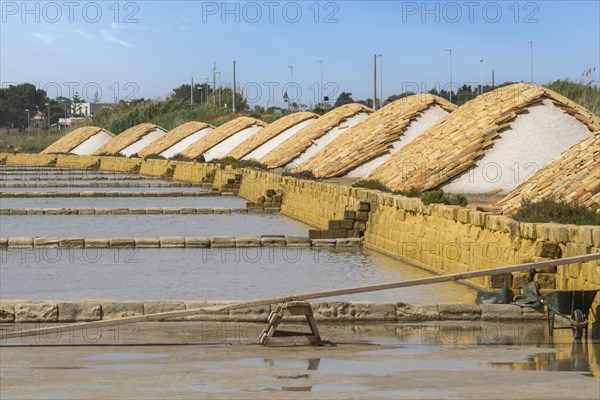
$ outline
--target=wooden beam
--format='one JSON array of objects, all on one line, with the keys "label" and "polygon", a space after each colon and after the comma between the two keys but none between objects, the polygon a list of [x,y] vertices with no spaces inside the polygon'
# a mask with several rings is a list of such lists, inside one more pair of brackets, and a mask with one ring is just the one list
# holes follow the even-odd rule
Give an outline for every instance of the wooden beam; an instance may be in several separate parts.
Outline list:
[{"label": "wooden beam", "polygon": [[208,312],[219,312],[293,301],[300,301],[321,298],[370,292],[416,286],[460,280],[486,276],[490,276],[562,265],[579,263],[600,260],[600,253],[564,258],[481,270],[444,275],[440,275],[424,278],[332,290],[268,298],[223,306],[211,306],[186,310],[179,310],[145,315],[65,325],[61,325],[2,334],[1,340],[39,335],[46,335],[63,332],[123,324],[163,320],[173,318],[180,318]]}]

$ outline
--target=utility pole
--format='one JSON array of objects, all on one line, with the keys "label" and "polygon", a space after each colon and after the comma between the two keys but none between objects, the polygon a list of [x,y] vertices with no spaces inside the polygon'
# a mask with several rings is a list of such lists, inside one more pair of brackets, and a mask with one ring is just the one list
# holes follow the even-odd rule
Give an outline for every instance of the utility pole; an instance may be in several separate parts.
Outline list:
[{"label": "utility pole", "polygon": [[483,94],[483,75],[484,63],[484,59],[480,59],[481,67],[480,87],[480,95]]},{"label": "utility pole", "polygon": [[320,85],[318,95],[319,100],[318,100],[317,104],[319,104],[324,101],[323,98],[323,60],[322,59],[316,60],[316,61],[320,63]]},{"label": "utility pole", "polygon": [[232,108],[234,114],[236,111],[236,61],[233,61],[233,79],[232,98]]},{"label": "utility pole", "polygon": [[533,40],[529,40],[525,42],[530,44],[530,83],[534,84],[533,83]]},{"label": "utility pole", "polygon": [[380,68],[379,72],[380,78],[380,92],[379,94],[381,99],[380,104],[380,108],[384,107],[383,106],[383,55],[381,54],[379,54],[376,56],[380,58]]},{"label": "utility pole", "polygon": [[292,110],[292,96],[294,88],[294,83],[293,66],[288,66],[288,67],[290,70],[291,76],[291,80],[290,91],[288,94],[288,109],[291,110]]},{"label": "utility pole", "polygon": [[450,81],[449,100],[451,104],[452,102],[452,88],[453,84],[452,79],[452,49],[450,48],[443,49],[449,52],[450,64]]},{"label": "utility pole", "polygon": [[190,105],[192,105],[194,104],[193,99],[193,92],[194,80],[192,76],[191,80],[190,93]]},{"label": "utility pole", "polygon": [[373,110],[377,110],[377,62],[377,56],[378,55],[374,54],[373,64],[374,80],[373,79],[374,84],[373,91],[374,94],[373,99]]},{"label": "utility pole", "polygon": [[30,129],[30,110],[28,109],[24,110],[27,112],[27,133],[29,133]]},{"label": "utility pole", "polygon": [[216,108],[216,86],[216,61],[213,66],[213,92],[214,96],[213,97],[213,106]]},{"label": "utility pole", "polygon": [[51,130],[50,115],[50,105],[49,103],[45,103],[45,104],[47,108],[48,127],[49,132]]}]

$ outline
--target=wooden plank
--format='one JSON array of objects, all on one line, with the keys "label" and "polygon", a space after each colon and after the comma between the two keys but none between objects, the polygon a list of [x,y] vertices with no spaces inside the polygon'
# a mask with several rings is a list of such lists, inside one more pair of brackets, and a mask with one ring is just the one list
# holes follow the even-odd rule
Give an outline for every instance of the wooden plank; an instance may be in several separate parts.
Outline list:
[{"label": "wooden plank", "polygon": [[514,272],[532,270],[538,268],[542,268],[600,260],[600,253],[551,260],[466,272],[409,280],[324,291],[276,297],[223,306],[212,306],[185,310],[181,310],[107,320],[80,323],[68,325],[63,325],[6,333],[1,336],[0,340],[38,335],[46,335],[63,332],[123,324],[163,320],[171,318],[180,318],[208,312],[219,312],[286,302],[307,300],[353,294],[363,293],[407,287],[424,285],[503,274]]}]

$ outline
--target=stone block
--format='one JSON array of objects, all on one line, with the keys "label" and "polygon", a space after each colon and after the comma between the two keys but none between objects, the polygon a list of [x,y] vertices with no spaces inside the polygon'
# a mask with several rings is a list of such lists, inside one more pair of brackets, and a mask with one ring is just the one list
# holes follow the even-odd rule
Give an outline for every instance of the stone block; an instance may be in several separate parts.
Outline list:
[{"label": "stone block", "polygon": [[313,239],[315,240],[311,240],[312,246],[316,248],[332,248],[336,247],[337,243],[337,239]]},{"label": "stone block", "polygon": [[0,238],[0,249],[4,249],[8,248],[8,238]]},{"label": "stone block", "polygon": [[341,221],[339,220],[329,220],[328,223],[328,228],[329,230],[333,230],[340,229],[341,227]]},{"label": "stone block", "polygon": [[480,319],[481,315],[481,310],[480,305],[474,304],[439,304],[438,308],[440,316],[440,320],[476,320]]},{"label": "stone block", "polygon": [[59,238],[57,237],[45,237],[43,238],[35,238],[34,241],[34,248],[54,249],[59,247]]},{"label": "stone block", "polygon": [[227,208],[217,207],[218,208],[213,208],[213,213],[216,214],[231,214],[231,209]]},{"label": "stone block", "polygon": [[273,203],[273,207],[269,207],[265,206],[264,209],[264,213],[267,214],[279,214],[280,212],[280,208],[281,204],[279,204]]},{"label": "stone block", "polygon": [[94,302],[57,302],[58,312],[58,322],[77,322],[96,321],[102,319],[102,307],[100,303]]},{"label": "stone block", "polygon": [[503,288],[505,280],[506,281],[508,282],[508,288],[512,287],[512,276],[511,272],[506,274],[495,275],[489,276],[487,278],[487,282],[488,288],[497,289]]},{"label": "stone block", "polygon": [[263,206],[257,206],[255,207],[249,207],[248,209],[248,213],[251,214],[264,214],[265,212],[265,210]]},{"label": "stone block", "polygon": [[359,211],[358,213],[357,211],[356,219],[357,221],[361,221],[365,222],[369,220],[368,219],[369,214],[370,213],[366,212]]},{"label": "stone block", "polygon": [[261,247],[261,239],[260,237],[250,236],[245,236],[241,237],[236,237],[235,240],[235,246],[240,248],[245,247]]},{"label": "stone block", "polygon": [[160,246],[160,241],[158,237],[136,237],[135,239],[134,237],[135,243],[135,247],[140,248],[159,248]]},{"label": "stone block", "polygon": [[523,315],[522,310],[520,306],[508,304],[480,304],[481,312],[481,320],[486,321],[495,321],[518,320],[523,320]]},{"label": "stone block", "polygon": [[0,323],[11,323],[15,322],[15,311],[14,304],[10,303],[0,302]]},{"label": "stone block", "polygon": [[398,322],[411,322],[434,321],[440,321],[440,313],[438,309],[438,305],[434,303],[416,303],[410,304],[401,302],[396,304],[396,313]]},{"label": "stone block", "polygon": [[340,227],[341,229],[352,230],[354,226],[354,220],[346,219],[345,219],[341,221]]},{"label": "stone block", "polygon": [[359,201],[358,211],[361,212],[367,212],[371,211],[371,205],[369,202],[365,202],[361,201],[360,203]]},{"label": "stone block", "polygon": [[355,308],[353,303],[345,302],[323,302],[321,303],[312,303],[312,307],[314,316],[317,321],[342,322],[351,322],[355,320]]},{"label": "stone block", "polygon": [[359,302],[353,302],[355,313],[354,317],[356,322],[369,321],[397,321],[396,304],[392,303],[381,303]]},{"label": "stone block", "polygon": [[94,249],[100,249],[109,248],[110,246],[110,239],[105,237],[86,237],[84,241],[85,248]]},{"label": "stone block", "polygon": [[336,239],[336,247],[341,248],[356,248],[361,246],[363,241],[359,238],[344,238],[342,239]]},{"label": "stone block", "polygon": [[236,243],[235,238],[230,236],[213,236],[215,237],[211,237],[211,247],[216,248],[230,248],[235,247]]},{"label": "stone block", "polygon": [[185,303],[181,301],[151,301],[149,302],[144,302],[143,307],[144,305],[144,315],[154,314],[159,313],[182,310],[186,309]]},{"label": "stone block", "polygon": [[321,239],[322,237],[322,231],[317,229],[310,229],[309,232],[309,239]]},{"label": "stone block", "polygon": [[309,237],[295,236],[287,236],[285,237],[286,241],[286,246],[289,247],[310,247],[311,245],[311,240]]},{"label": "stone block", "polygon": [[185,238],[183,237],[160,237],[159,239],[161,248],[185,248]]},{"label": "stone block", "polygon": [[364,231],[366,230],[366,222],[360,221],[356,221],[354,225],[354,228],[355,230]]},{"label": "stone block", "polygon": [[110,248],[121,249],[126,249],[135,248],[136,246],[136,242],[134,238],[128,237],[115,237],[109,239]]},{"label": "stone block", "polygon": [[18,303],[14,305],[15,315],[15,323],[36,322],[58,322],[58,310],[56,304],[52,303],[38,302],[40,303]]},{"label": "stone block", "polygon": [[85,240],[82,238],[60,238],[59,241],[59,247],[62,248],[84,248],[85,246]]},{"label": "stone block", "polygon": [[540,289],[555,289],[556,285],[555,275],[554,274],[546,273],[536,273],[534,276],[534,281],[538,283]]},{"label": "stone block", "polygon": [[550,258],[552,259],[560,257],[561,251],[558,243],[545,241],[537,241],[534,246],[534,252],[535,256],[539,257]]},{"label": "stone block", "polygon": [[344,220],[354,220],[356,217],[356,211],[350,210],[345,210],[344,213]]},{"label": "stone block", "polygon": [[333,237],[337,239],[338,238],[347,238],[348,230],[344,229],[335,229],[337,230],[333,230]]},{"label": "stone block", "polygon": [[134,316],[139,316],[144,314],[144,302],[129,301],[124,302],[102,302],[102,319],[107,320],[120,318]]},{"label": "stone block", "polygon": [[265,247],[285,247],[286,245],[286,241],[285,237],[270,237],[266,236],[268,237],[261,237],[260,240],[261,241],[261,245]]},{"label": "stone block", "polygon": [[334,232],[330,230],[322,230],[321,233],[321,238],[324,239],[334,239]]},{"label": "stone block", "polygon": [[163,214],[171,214],[169,215],[176,214],[180,214],[180,209],[176,207],[163,207]]},{"label": "stone block", "polygon": [[512,275],[513,276],[512,281],[512,289],[521,289],[521,285],[532,281],[532,275],[531,271],[525,271],[523,272],[513,272]]},{"label": "stone block", "polygon": [[185,240],[185,244],[186,248],[207,248],[211,247],[211,239],[208,237],[186,237]]},{"label": "stone block", "polygon": [[7,243],[7,247],[11,249],[29,249],[33,248],[34,244],[33,238],[27,237],[9,237]]},{"label": "stone block", "polygon": [[155,215],[164,213],[162,208],[155,207],[153,208],[148,208],[144,209],[147,211],[144,213],[151,215]]},{"label": "stone block", "polygon": [[95,209],[91,208],[82,208],[78,209],[78,214],[81,215],[94,215],[95,213]]}]

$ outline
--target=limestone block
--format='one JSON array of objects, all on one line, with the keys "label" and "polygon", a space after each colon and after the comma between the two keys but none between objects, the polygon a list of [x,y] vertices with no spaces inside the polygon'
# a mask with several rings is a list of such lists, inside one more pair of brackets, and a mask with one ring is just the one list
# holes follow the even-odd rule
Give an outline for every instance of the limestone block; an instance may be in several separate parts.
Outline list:
[{"label": "limestone block", "polygon": [[328,228],[329,230],[333,230],[340,229],[341,227],[341,221],[339,220],[329,220],[328,223]]},{"label": "limestone block", "polygon": [[197,209],[195,208],[191,208],[185,207],[187,208],[180,208],[179,211],[180,214],[197,214]]},{"label": "limestone block", "polygon": [[135,243],[135,247],[140,248],[159,248],[160,246],[160,242],[158,237],[137,237],[135,238],[134,239]]},{"label": "limestone block", "polygon": [[102,308],[103,320],[107,320],[121,318],[126,317],[144,315],[144,302],[127,301],[125,302],[102,302]]},{"label": "limestone block", "polygon": [[310,229],[309,232],[309,239],[321,239],[322,237],[322,231],[317,229]]},{"label": "limestone block", "polygon": [[84,248],[85,246],[85,240],[82,238],[60,238],[59,241],[59,247],[62,248]]},{"label": "limestone block", "polygon": [[354,220],[346,219],[342,220],[341,219],[340,227],[341,229],[352,230],[354,225]]},{"label": "limestone block", "polygon": [[15,322],[15,309],[14,304],[10,303],[0,302],[0,323],[11,323]]},{"label": "limestone block", "polygon": [[43,209],[29,208],[31,209],[27,209],[27,215],[42,215],[44,214],[44,210]]},{"label": "limestone block", "polygon": [[94,215],[95,213],[95,209],[91,208],[80,208],[82,209],[78,209],[78,214],[81,215]]},{"label": "limestone block", "polygon": [[32,322],[58,322],[58,310],[56,304],[52,303],[38,302],[40,303],[19,303],[14,305],[15,315],[15,323]]},{"label": "limestone block", "polygon": [[264,236],[260,238],[261,244],[262,246],[267,247],[285,247],[286,245],[286,241],[285,237],[274,237]]},{"label": "limestone block", "polygon": [[337,240],[335,239],[313,239],[312,241],[311,239],[312,247],[319,248],[332,248],[336,246],[337,244]]},{"label": "limestone block", "polygon": [[591,231],[592,237],[593,247],[599,248],[600,246],[600,227],[595,227],[592,227],[592,233]]},{"label": "limestone block", "polygon": [[512,278],[513,278],[512,274],[508,273],[504,274],[494,275],[487,277],[487,282],[488,288],[503,288],[505,280],[506,281],[508,282],[508,288],[512,287]]},{"label": "limestone block", "polygon": [[354,302],[355,316],[355,321],[397,321],[396,304],[392,303],[381,303],[359,302]]},{"label": "limestone block", "polygon": [[57,237],[45,237],[43,238],[35,238],[34,241],[34,247],[37,248],[53,249],[59,247],[59,238]]},{"label": "limestone block", "polygon": [[265,212],[265,210],[263,206],[258,206],[254,207],[249,207],[247,212],[250,214],[264,214]]},{"label": "limestone block", "polygon": [[273,203],[273,207],[264,207],[264,213],[267,214],[279,214],[280,212],[280,208],[281,204],[277,204]]},{"label": "limestone block", "polygon": [[84,242],[85,246],[85,248],[96,249],[100,249],[109,248],[110,246],[110,240],[109,238],[101,237],[86,237]]},{"label": "limestone block", "polygon": [[554,289],[556,286],[555,276],[554,274],[544,273],[536,273],[534,277],[534,281],[538,283],[539,287],[542,289]]},{"label": "limestone block", "polygon": [[214,214],[231,214],[231,209],[227,208],[223,208],[219,207],[218,208],[214,208],[213,211]]},{"label": "limestone block", "polygon": [[183,237],[160,237],[159,239],[161,248],[184,248],[185,246],[185,238]]},{"label": "limestone block", "polygon": [[358,221],[362,221],[364,222],[368,221],[369,213],[367,212],[359,211],[358,213],[357,211],[356,220]]},{"label": "limestone block", "polygon": [[235,243],[235,238],[230,236],[213,236],[215,237],[211,237],[211,247],[216,248],[230,248],[235,247],[236,241]]},{"label": "limestone block", "polygon": [[365,202],[361,201],[360,203],[359,201],[358,211],[363,212],[367,212],[371,211],[371,205],[369,202]]},{"label": "limestone block", "polygon": [[348,302],[323,302],[321,303],[313,303],[312,305],[314,317],[317,321],[346,322],[354,321],[355,317],[355,309],[353,304]]},{"label": "limestone block", "polygon": [[149,302],[144,302],[144,315],[154,314],[159,313],[173,311],[182,310],[186,309],[185,303],[181,301],[168,301],[164,302],[160,301],[151,301]]},{"label": "limestone block", "polygon": [[440,315],[437,304],[433,303],[416,303],[410,304],[401,302],[396,304],[396,313],[398,322],[411,322],[432,321],[436,321],[440,320]]},{"label": "limestone block", "polygon": [[481,310],[480,305],[474,304],[439,304],[438,307],[441,320],[476,320],[480,319],[481,315]]},{"label": "limestone block", "polygon": [[241,237],[236,237],[235,240],[236,244],[234,245],[237,247],[261,247],[261,238],[259,237],[245,236]]},{"label": "limestone block", "polygon": [[515,320],[523,320],[523,314],[520,306],[508,304],[480,304],[481,312],[481,319],[484,321],[492,321]]},{"label": "limestone block", "polygon": [[344,239],[336,239],[336,247],[341,248],[345,248],[352,247],[357,248],[355,247],[360,247],[363,241],[359,238],[346,238]]},{"label": "limestone block", "polygon": [[75,322],[96,321],[102,319],[102,306],[96,302],[57,302],[58,312],[58,322]]},{"label": "limestone block", "polygon": [[23,208],[15,208],[10,210],[10,215],[27,215],[27,209]]},{"label": "limestone block", "polygon": [[185,247],[188,248],[207,248],[211,247],[211,239],[208,237],[186,237],[185,240]]},{"label": "limestone block", "polygon": [[311,245],[311,241],[309,237],[291,236],[286,236],[286,246],[289,247],[310,247]]},{"label": "limestone block", "polygon": [[116,208],[112,209],[112,214],[115,215],[126,215],[130,214],[130,209],[128,208]]},{"label": "limestone block", "polygon": [[356,212],[352,210],[345,210],[344,213],[344,220],[354,220],[356,217]]},{"label": "limestone block", "polygon": [[109,208],[96,208],[95,210],[95,214],[98,215],[111,215],[113,214],[113,210]]},{"label": "limestone block", "polygon": [[535,256],[554,259],[555,258],[559,258],[561,253],[558,243],[546,241],[536,241],[534,247],[534,252]]},{"label": "limestone block", "polygon": [[512,282],[512,289],[521,289],[521,285],[532,281],[532,275],[531,271],[526,271],[524,272],[513,272],[512,275],[513,275]]},{"label": "limestone block", "polygon": [[568,228],[562,225],[558,224],[549,224],[549,241],[557,243],[565,243],[569,242],[569,233]]},{"label": "limestone block", "polygon": [[163,213],[163,209],[161,208],[146,208],[146,209],[145,213],[150,215],[154,215],[161,214]]},{"label": "limestone block", "polygon": [[0,237],[0,247],[1,249],[5,249],[8,248],[8,238],[6,238],[2,237],[1,239]]},{"label": "limestone block", "polygon": [[8,238],[7,247],[11,249],[28,249],[33,248],[34,243],[33,238],[27,237],[10,237],[12,238]]},{"label": "limestone block", "polygon": [[128,237],[113,237],[115,238],[110,238],[109,242],[110,248],[123,249],[135,248],[136,246],[136,242],[134,238]]}]

